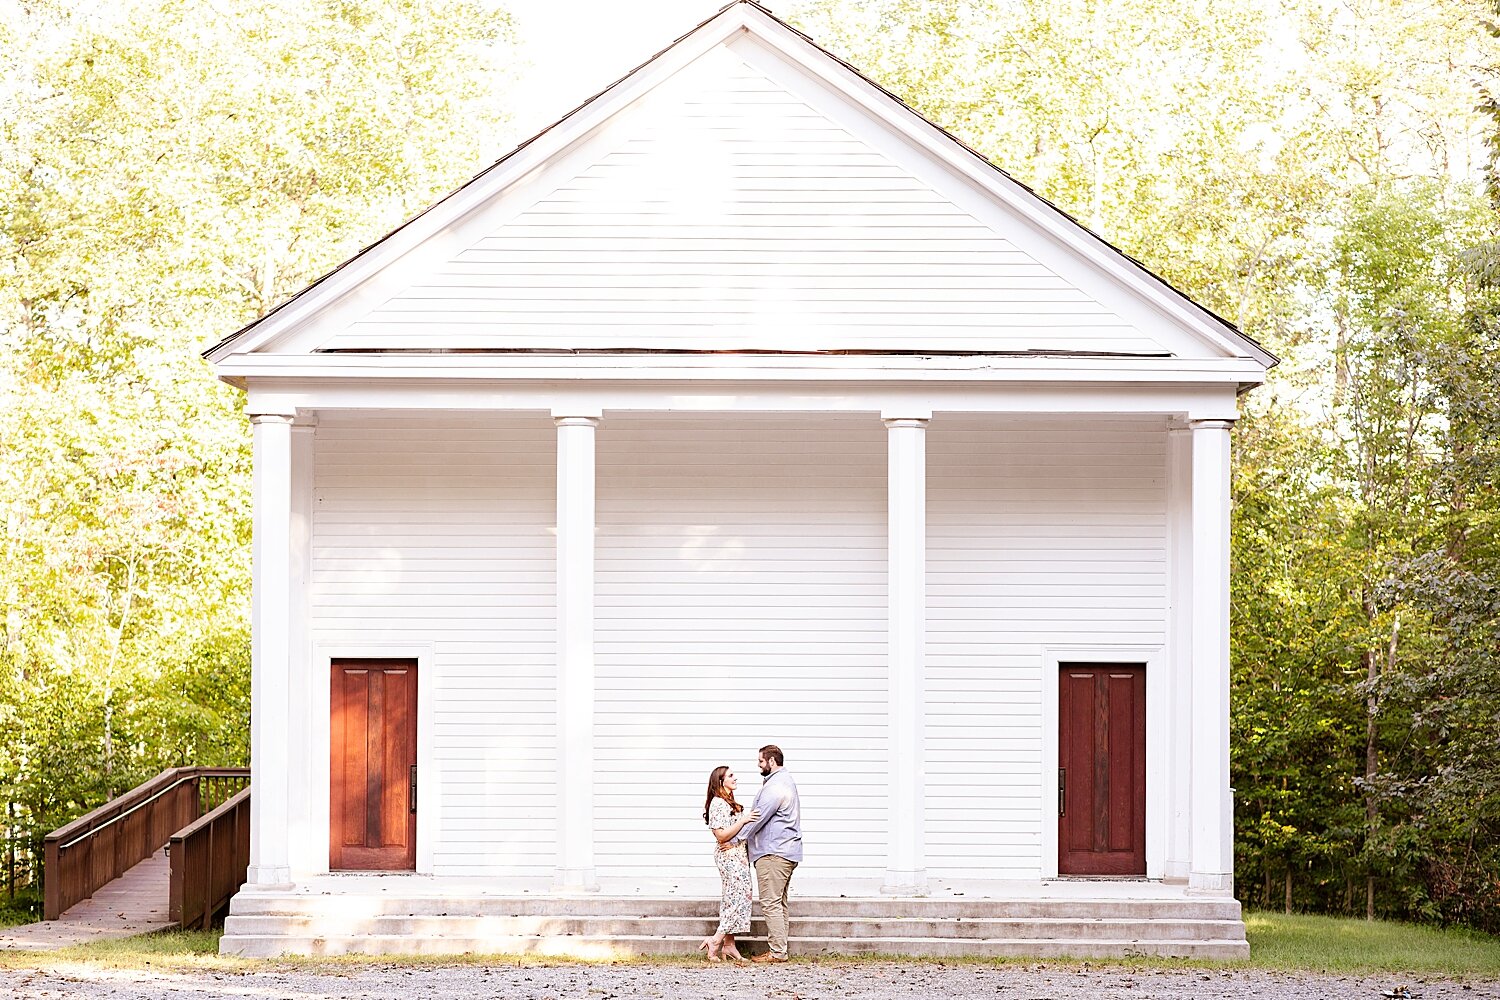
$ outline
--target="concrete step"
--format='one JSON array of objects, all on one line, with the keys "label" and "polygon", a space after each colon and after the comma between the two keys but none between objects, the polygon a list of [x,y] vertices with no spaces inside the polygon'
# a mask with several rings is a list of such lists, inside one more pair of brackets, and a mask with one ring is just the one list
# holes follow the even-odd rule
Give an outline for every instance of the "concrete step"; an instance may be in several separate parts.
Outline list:
[{"label": "concrete step", "polygon": [[[538,915],[498,916],[295,915],[263,914],[230,914],[225,923],[226,936],[314,938],[372,936],[381,938],[401,936],[477,940],[538,936],[622,939],[638,937],[700,939],[715,932],[717,918],[662,916],[560,916]],[[870,939],[938,940],[943,939],[1187,941],[1243,937],[1243,925],[1237,920],[1133,920],[1061,918],[1053,917],[953,919],[909,917],[874,920],[843,917],[804,916],[794,910],[792,930],[808,938],[852,942]],[[752,921],[750,936],[764,936],[765,923],[758,919]]]},{"label": "concrete step", "polygon": [[[405,935],[301,936],[226,934],[221,941],[222,953],[269,958],[285,954],[326,955],[357,954],[419,954],[423,955],[512,954],[603,959],[650,955],[692,955],[700,937],[663,937],[636,935],[612,937],[532,935],[492,937],[418,937]],[[876,937],[853,939],[793,935],[789,946],[793,956],[855,954],[930,957],[1032,957],[1037,958],[1158,956],[1215,959],[1244,958],[1249,948],[1242,936],[1232,939],[1175,941],[1126,938],[1079,941],[1071,938],[979,939]],[[765,947],[762,942],[741,938],[741,951],[750,954]]]},{"label": "concrete step", "polygon": [[[464,898],[407,896],[384,897],[372,894],[329,895],[241,892],[232,901],[231,914],[406,916],[534,916],[680,917],[717,920],[718,899],[673,897],[543,896],[473,896]],[[1163,919],[1238,921],[1241,915],[1240,903],[1231,898],[1164,899],[1154,900],[1090,899],[965,900],[914,898],[794,897],[791,902],[794,918],[817,917],[875,920],[908,918],[941,919],[1093,919],[1139,921]]]}]

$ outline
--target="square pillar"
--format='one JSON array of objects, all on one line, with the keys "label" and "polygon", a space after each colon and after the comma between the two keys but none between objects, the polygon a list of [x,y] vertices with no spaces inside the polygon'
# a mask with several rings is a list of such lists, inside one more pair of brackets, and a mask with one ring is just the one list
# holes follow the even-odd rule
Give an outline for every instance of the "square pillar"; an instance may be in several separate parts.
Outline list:
[{"label": "square pillar", "polygon": [[288,730],[289,787],[288,792],[289,862],[294,876],[327,871],[329,846],[327,825],[313,823],[315,776],[325,773],[315,763],[328,760],[327,745],[315,750],[312,706],[323,704],[317,688],[328,689],[330,677],[313,669],[311,624],[312,528],[314,505],[314,457],[316,417],[299,414],[291,429],[290,600]]},{"label": "square pillar", "polygon": [[1190,421],[1192,480],[1192,562],[1191,652],[1192,656],[1191,839],[1190,890],[1227,895],[1233,891],[1233,831],[1229,763],[1230,688],[1229,679],[1230,473],[1230,420],[1207,419]]},{"label": "square pillar", "polygon": [[289,711],[293,585],[291,560],[292,480],[292,413],[251,414],[253,440],[252,637],[251,804],[249,864],[246,881],[253,885],[280,886],[291,884],[289,860]]},{"label": "square pillar", "polygon": [[594,868],[594,712],[595,690],[594,634],[595,524],[595,433],[601,414],[553,411],[557,432],[557,497],[556,579],[557,595],[557,790],[557,828],[558,862],[555,886],[563,891],[592,891],[598,889]]},{"label": "square pillar", "polygon": [[882,892],[899,895],[924,895],[928,892],[924,838],[925,732],[926,514],[926,430],[931,413],[916,415],[882,415],[888,431],[888,640],[890,786],[888,801],[888,862]]},{"label": "square pillar", "polygon": [[1168,427],[1167,452],[1168,643],[1165,725],[1157,727],[1165,738],[1165,831],[1163,879],[1180,883],[1188,880],[1191,854],[1190,807],[1193,708],[1192,701],[1192,550],[1192,433],[1184,421]]}]

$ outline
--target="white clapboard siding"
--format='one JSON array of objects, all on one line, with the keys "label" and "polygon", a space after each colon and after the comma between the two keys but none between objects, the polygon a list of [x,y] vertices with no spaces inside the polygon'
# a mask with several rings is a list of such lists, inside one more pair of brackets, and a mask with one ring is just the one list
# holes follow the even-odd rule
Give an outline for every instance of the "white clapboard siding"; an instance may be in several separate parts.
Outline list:
[{"label": "white clapboard siding", "polygon": [[[741,776],[745,802],[759,785],[754,752],[765,741],[782,744],[803,792],[809,873],[878,879],[885,868],[888,783],[885,504],[885,430],[875,415],[607,415],[598,432],[596,860],[601,877],[711,877],[710,842],[699,817],[708,769],[726,762]],[[327,414],[318,428],[312,605],[315,641],[325,647],[433,646],[433,757],[440,772],[437,875],[550,876],[555,864],[555,618],[553,533],[555,429],[541,416]],[[1041,825],[1053,821],[1039,769],[1043,646],[1162,643],[1165,613],[1165,515],[1163,425],[1143,419],[985,417],[939,414],[929,429],[929,544],[926,823],[928,869],[934,877],[1036,878]]]},{"label": "white clapboard siding", "polygon": [[712,842],[701,820],[707,775],[716,764],[728,764],[741,779],[740,800],[750,802],[761,781],[754,765],[758,747],[770,741],[782,746],[801,789],[808,869],[822,876],[878,877],[885,868],[887,761],[885,578],[885,430],[876,416],[707,415],[684,416],[608,415],[598,433],[597,702],[597,863],[600,876],[713,877]]},{"label": "white clapboard siding", "polygon": [[576,172],[517,211],[502,196],[489,234],[449,248],[323,344],[326,349],[469,349],[584,348],[1011,351],[1050,350],[1162,354],[1162,344],[1042,265],[1024,248],[958,206],[923,180],[725,48],[703,56],[610,124]]},{"label": "white clapboard siding", "polygon": [[430,744],[438,773],[440,819],[433,861],[435,875],[551,876],[556,866],[555,829],[555,431],[550,420],[537,415],[324,413],[316,431],[312,609],[315,642],[327,648],[379,649],[383,645],[431,645],[433,658],[425,688],[434,698]]},{"label": "white clapboard siding", "polygon": [[1161,421],[1114,418],[1027,419],[939,414],[929,429],[926,841],[929,871],[934,877],[1038,878],[1042,824],[1055,823],[1054,790],[1040,787],[1041,689],[1057,679],[1040,673],[1043,646],[1158,644],[1164,642],[1166,594],[1165,432]]}]

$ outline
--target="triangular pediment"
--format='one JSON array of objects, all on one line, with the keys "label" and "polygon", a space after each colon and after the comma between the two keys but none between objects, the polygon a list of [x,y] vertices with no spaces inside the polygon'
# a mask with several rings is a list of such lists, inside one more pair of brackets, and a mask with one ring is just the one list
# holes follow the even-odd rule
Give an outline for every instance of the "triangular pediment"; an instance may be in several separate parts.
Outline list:
[{"label": "triangular pediment", "polygon": [[1197,358],[1255,357],[1256,347],[1000,173],[902,106],[750,3],[727,9],[597,100],[592,115],[573,116],[395,235],[385,246],[311,290],[306,301],[257,335],[214,349],[215,361],[232,353],[611,351],[729,351],[1049,354]]}]

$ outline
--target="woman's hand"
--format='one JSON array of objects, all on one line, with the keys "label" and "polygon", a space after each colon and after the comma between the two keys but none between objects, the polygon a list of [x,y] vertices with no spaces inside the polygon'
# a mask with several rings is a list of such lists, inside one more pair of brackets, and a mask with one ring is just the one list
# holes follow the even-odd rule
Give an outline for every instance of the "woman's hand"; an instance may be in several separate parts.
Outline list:
[{"label": "woman's hand", "polygon": [[760,812],[754,809],[747,811],[740,821],[739,826],[741,829],[750,823],[754,822],[760,818]]}]

